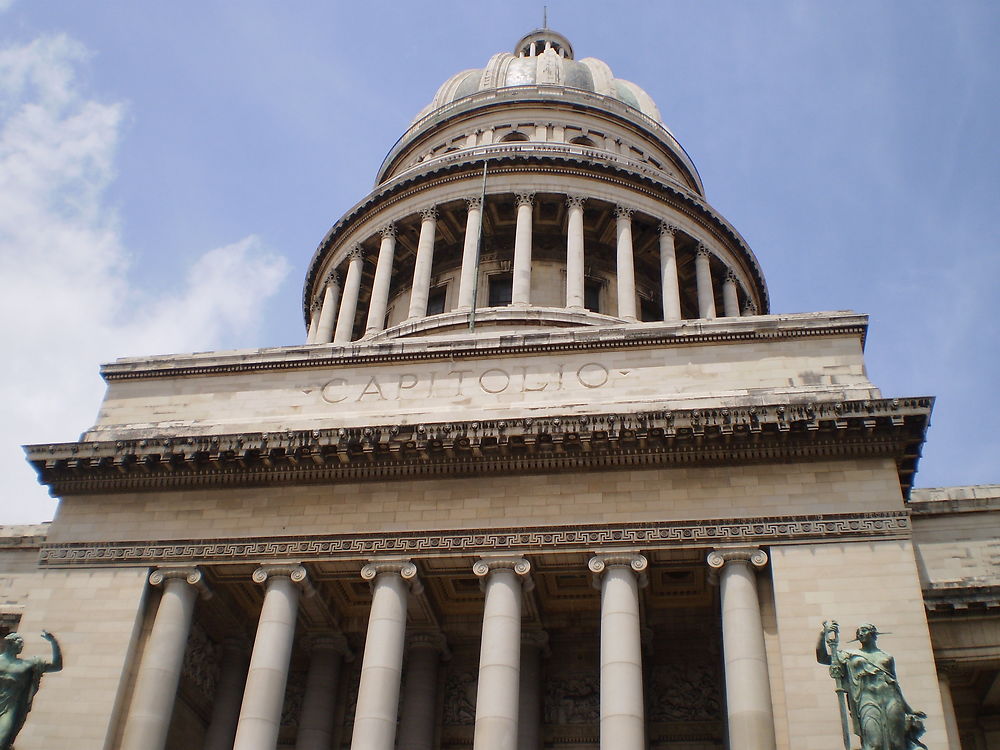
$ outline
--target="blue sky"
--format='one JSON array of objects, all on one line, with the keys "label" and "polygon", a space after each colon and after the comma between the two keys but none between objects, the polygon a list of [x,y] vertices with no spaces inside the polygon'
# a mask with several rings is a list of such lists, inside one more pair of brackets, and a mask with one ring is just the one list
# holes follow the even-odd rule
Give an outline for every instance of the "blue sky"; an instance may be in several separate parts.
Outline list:
[{"label": "blue sky", "polygon": [[[0,374],[0,392],[7,414],[0,428],[0,463],[4,478],[0,523],[49,519],[55,508],[21,457],[20,443],[72,440],[93,421],[103,390],[97,364],[120,355],[295,344],[305,340],[299,299],[306,263],[330,224],[368,192],[383,156],[445,79],[462,68],[482,67],[494,52],[506,50],[541,21],[541,2],[183,2],[0,0],[0,267],[4,284],[2,345],[10,358]],[[648,91],[700,170],[709,200],[744,234],[765,269],[774,313],[850,309],[870,314],[868,372],[887,396],[935,395],[939,398],[917,480],[919,486],[1000,482],[993,393],[1000,349],[995,307],[1000,300],[1000,112],[1000,5],[989,2],[753,2],[602,2],[549,0],[549,25],[570,37],[578,56],[595,56]]]}]

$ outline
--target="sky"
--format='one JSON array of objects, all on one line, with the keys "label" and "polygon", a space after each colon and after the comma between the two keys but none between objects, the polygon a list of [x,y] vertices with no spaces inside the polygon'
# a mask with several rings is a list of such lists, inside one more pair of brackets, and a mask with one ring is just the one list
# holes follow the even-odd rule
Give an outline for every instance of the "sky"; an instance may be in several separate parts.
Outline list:
[{"label": "sky", "polygon": [[[543,2],[277,1],[0,0],[0,344],[5,355],[0,371],[0,523],[33,523],[51,518],[56,506],[24,460],[21,444],[71,441],[94,422],[104,389],[98,365],[122,356],[301,344],[305,336],[300,299],[306,264],[329,226],[368,193],[383,157],[444,80],[461,69],[478,68],[541,23]],[[600,57],[621,77],[645,87],[700,171],[708,199],[748,239],[766,275],[774,313],[848,309],[870,314],[867,371],[886,396],[938,397],[916,483],[922,487],[1000,482],[997,400],[992,393],[1000,360],[1000,146],[1000,5],[994,2],[906,0],[665,0],[604,2],[547,0],[549,24],[571,40],[578,57]]]}]

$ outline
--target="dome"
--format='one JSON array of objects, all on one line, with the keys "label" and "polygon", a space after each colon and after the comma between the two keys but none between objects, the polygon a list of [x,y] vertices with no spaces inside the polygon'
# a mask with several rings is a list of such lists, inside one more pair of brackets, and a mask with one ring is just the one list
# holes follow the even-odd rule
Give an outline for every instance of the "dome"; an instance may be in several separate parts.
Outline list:
[{"label": "dome", "polygon": [[485,68],[465,70],[449,78],[439,89],[433,100],[415,117],[414,123],[432,112],[455,101],[480,92],[507,87],[546,85],[587,91],[615,99],[651,118],[662,125],[662,117],[653,99],[639,86],[627,80],[615,78],[607,62],[591,57],[576,61],[571,43],[562,35],[549,29],[539,29],[524,36],[516,45],[513,53],[498,53],[491,58]]}]

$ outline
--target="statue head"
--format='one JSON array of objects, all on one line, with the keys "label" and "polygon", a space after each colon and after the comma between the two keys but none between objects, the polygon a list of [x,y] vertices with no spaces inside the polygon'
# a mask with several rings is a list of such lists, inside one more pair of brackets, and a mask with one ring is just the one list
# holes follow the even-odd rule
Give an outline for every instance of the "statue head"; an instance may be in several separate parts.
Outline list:
[{"label": "statue head", "polygon": [[3,642],[4,651],[16,655],[20,653],[23,648],[24,641],[18,632],[11,632],[4,637]]},{"label": "statue head", "polygon": [[870,623],[864,623],[857,628],[855,640],[859,642],[863,645],[871,644],[874,645],[877,639],[877,636],[881,634],[875,625]]}]

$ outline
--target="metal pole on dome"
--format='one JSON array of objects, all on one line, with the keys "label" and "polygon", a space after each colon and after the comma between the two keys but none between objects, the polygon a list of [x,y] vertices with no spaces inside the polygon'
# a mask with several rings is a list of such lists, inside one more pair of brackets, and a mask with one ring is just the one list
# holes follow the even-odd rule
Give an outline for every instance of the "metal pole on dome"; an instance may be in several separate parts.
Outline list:
[{"label": "metal pole on dome", "polygon": [[485,218],[486,181],[487,171],[488,157],[484,157],[483,171],[481,191],[481,215],[479,225],[479,229],[477,237],[474,269],[475,267],[475,279],[472,292],[472,305],[469,318],[469,329],[472,333],[475,329],[475,320],[478,294],[480,258],[483,233],[483,225]]}]

